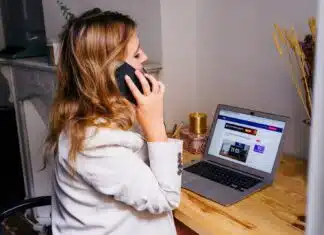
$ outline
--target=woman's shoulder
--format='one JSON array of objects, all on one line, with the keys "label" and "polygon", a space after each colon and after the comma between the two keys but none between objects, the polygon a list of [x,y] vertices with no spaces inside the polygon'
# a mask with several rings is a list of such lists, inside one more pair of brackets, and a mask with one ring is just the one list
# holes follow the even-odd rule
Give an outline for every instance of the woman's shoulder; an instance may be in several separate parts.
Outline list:
[{"label": "woman's shoulder", "polygon": [[141,147],[145,142],[143,136],[139,133],[133,130],[125,130],[115,129],[103,127],[88,127],[86,130],[84,146],[85,150],[86,148],[90,148],[104,146],[123,146],[132,148]]},{"label": "woman's shoulder", "polygon": [[[83,146],[83,152],[89,154],[95,151],[96,153],[100,148],[102,152],[107,148],[113,149],[120,147],[124,147],[132,150],[136,152],[143,148],[144,145],[146,145],[146,142],[142,135],[140,131],[139,131],[134,128],[127,130],[116,129],[105,127],[90,126],[85,128],[85,136]],[[61,148],[69,148],[70,144],[70,139],[67,135],[66,132],[62,132],[60,136],[59,144]]]}]

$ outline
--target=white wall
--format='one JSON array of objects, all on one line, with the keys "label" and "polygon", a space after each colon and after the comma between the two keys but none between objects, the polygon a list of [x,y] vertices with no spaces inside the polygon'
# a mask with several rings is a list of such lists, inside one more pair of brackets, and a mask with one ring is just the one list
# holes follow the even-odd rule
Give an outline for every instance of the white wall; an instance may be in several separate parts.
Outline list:
[{"label": "white wall", "polygon": [[[91,1],[87,0],[65,0],[66,5],[70,8],[73,13],[78,14],[94,7],[99,7],[105,10],[116,10],[128,14],[135,19],[138,25],[139,36],[143,47],[148,55],[151,62],[161,62],[161,28],[160,5],[160,0],[95,0]],[[43,0],[43,4],[45,23],[47,37],[50,39],[55,39],[60,31],[62,26],[65,22],[65,20],[56,4],[56,0]]]},{"label": "white wall", "polygon": [[167,87],[165,98],[165,117],[168,128],[172,127],[174,123],[178,123],[187,118],[187,114],[195,110],[196,94],[196,60],[197,56],[196,49],[197,45],[196,22],[196,0],[180,0],[176,1],[168,0],[161,0],[162,45],[162,64],[163,68],[160,75],[161,78]]},{"label": "white wall", "polygon": [[250,0],[246,1],[234,0],[221,1],[217,0],[202,0],[197,6],[197,33],[199,37],[197,51],[197,79],[198,109],[206,112],[211,116],[217,103],[225,103],[286,115],[292,117],[284,151],[304,157],[307,151],[304,144],[308,133],[304,132],[306,128],[301,122],[305,117],[301,104],[291,80],[289,71],[285,63],[279,56],[274,45],[272,35],[274,22],[285,27],[294,26],[302,39],[303,35],[308,29],[307,21],[309,16],[316,16],[316,0],[290,0],[282,1],[278,0],[266,1]]}]

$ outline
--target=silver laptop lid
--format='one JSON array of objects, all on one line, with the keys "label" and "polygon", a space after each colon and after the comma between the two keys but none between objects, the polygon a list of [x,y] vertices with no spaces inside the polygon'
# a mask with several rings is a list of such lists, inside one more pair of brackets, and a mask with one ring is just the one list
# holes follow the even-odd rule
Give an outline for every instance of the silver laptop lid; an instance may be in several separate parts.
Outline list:
[{"label": "silver laptop lid", "polygon": [[281,151],[284,135],[287,125],[288,118],[287,117],[246,109],[224,105],[218,105],[211,128],[204,156],[204,160],[210,160],[229,167],[254,175],[267,179],[273,179],[275,173],[279,163],[279,158]]}]

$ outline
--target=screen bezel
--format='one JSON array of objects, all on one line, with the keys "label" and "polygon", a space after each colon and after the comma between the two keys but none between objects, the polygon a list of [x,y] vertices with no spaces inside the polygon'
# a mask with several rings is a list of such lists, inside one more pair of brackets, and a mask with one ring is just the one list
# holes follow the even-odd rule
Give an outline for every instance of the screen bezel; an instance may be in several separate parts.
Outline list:
[{"label": "screen bezel", "polygon": [[[225,166],[237,170],[266,179],[273,179],[280,162],[280,157],[282,153],[282,148],[289,119],[289,118],[285,116],[268,113],[252,110],[245,108],[235,107],[223,104],[219,104],[217,107],[210,130],[204,154],[204,160],[208,160]],[[217,122],[219,114],[221,110],[227,111],[238,112],[236,113],[246,114],[269,119],[279,121],[285,122],[281,139],[272,169],[270,173],[259,170],[234,162],[220,158],[220,157],[208,154],[208,152],[215,129]]]}]

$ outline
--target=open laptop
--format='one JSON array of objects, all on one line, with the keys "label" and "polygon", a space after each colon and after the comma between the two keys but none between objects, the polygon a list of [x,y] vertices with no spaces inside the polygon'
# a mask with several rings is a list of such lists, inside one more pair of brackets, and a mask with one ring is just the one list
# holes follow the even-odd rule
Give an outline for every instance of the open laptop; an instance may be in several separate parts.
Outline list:
[{"label": "open laptop", "polygon": [[215,114],[202,160],[196,161],[189,164],[184,167],[182,179],[182,187],[225,206],[233,204],[271,184],[272,184],[278,166],[280,161],[281,149],[288,119],[287,117],[250,110],[242,108],[225,105],[219,105],[216,110]]}]

